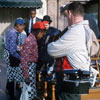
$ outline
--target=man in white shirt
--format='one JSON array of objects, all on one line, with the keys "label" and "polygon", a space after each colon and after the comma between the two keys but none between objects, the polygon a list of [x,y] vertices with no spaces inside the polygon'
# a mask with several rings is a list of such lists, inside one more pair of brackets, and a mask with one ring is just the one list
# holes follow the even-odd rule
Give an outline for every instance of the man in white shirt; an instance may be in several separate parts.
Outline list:
[{"label": "man in white shirt", "polygon": [[[71,65],[74,69],[80,69],[89,71],[90,61],[90,57],[88,55],[87,46],[86,48],[86,43],[85,34],[86,34],[84,29],[84,25],[87,25],[88,27],[89,24],[87,20],[82,20],[84,19],[83,16],[84,16],[83,7],[81,10],[80,5],[77,9],[72,5],[70,5],[67,10],[64,11],[64,15],[66,16],[68,20],[69,28],[67,32],[58,40],[55,42],[50,43],[48,46],[48,53],[52,56],[56,58],[63,57],[63,56],[67,56],[68,59]],[[94,74],[98,74],[96,73],[98,72],[93,69]],[[75,3],[77,3],[76,1]]]},{"label": "man in white shirt", "polygon": [[[84,20],[83,15],[84,17],[84,10],[82,4],[81,4],[77,1],[75,1],[65,6],[62,10],[63,13],[66,18],[67,16],[68,24],[68,31],[58,40],[49,44],[48,47],[48,51],[49,55],[53,56],[54,58],[58,58],[66,56],[71,66],[75,69],[77,69],[89,71],[90,65],[90,57],[88,56],[88,52],[86,44],[86,39],[84,25],[90,26],[89,25],[89,24],[87,20]],[[95,77],[98,73],[98,71],[93,68],[90,69]],[[74,100],[76,99],[71,99]],[[70,100],[69,98],[68,100]]]},{"label": "man in white shirt", "polygon": [[41,19],[37,17],[36,16],[36,10],[37,9],[34,8],[30,9],[30,16],[27,20],[26,18],[26,26],[25,30],[28,36],[32,31],[32,27],[37,21],[41,21]]}]

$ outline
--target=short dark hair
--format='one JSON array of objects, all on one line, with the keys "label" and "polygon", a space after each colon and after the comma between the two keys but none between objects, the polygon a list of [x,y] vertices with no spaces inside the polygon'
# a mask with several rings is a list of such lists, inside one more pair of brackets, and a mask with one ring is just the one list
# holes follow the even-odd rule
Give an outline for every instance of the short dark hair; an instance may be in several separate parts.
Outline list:
[{"label": "short dark hair", "polygon": [[70,10],[73,14],[75,16],[79,14],[80,15],[84,16],[84,8],[82,4],[78,1],[73,1],[75,2],[70,3],[68,6],[67,10]]},{"label": "short dark hair", "polygon": [[30,8],[30,12],[35,11],[36,13],[36,8]]}]

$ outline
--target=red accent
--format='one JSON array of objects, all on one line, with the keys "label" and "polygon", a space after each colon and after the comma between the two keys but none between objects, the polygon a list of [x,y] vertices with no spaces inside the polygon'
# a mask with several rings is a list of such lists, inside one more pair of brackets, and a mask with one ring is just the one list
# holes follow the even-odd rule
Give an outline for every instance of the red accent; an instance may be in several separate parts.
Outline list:
[{"label": "red accent", "polygon": [[[66,56],[64,57],[59,59],[58,61],[57,68],[58,66],[57,71],[59,71],[61,67],[60,67],[62,63],[62,65],[63,70],[68,69],[73,69],[73,68],[70,64]],[[62,60],[64,62],[61,63]]]},{"label": "red accent", "polygon": [[33,25],[33,29],[45,29],[45,26],[43,22],[37,22]]},{"label": "red accent", "polygon": [[49,22],[47,21],[43,21],[44,24],[49,24]]}]

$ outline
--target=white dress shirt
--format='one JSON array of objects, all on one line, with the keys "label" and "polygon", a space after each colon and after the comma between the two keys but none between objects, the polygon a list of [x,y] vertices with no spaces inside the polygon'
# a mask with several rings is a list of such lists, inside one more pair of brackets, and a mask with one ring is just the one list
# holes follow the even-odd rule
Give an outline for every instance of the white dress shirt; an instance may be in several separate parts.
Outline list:
[{"label": "white dress shirt", "polygon": [[[31,28],[32,28],[31,24],[32,22],[32,18],[30,18],[29,23],[29,33],[31,33]],[[36,17],[34,17],[33,20],[33,26],[36,22]]]},{"label": "white dress shirt", "polygon": [[24,30],[21,34],[22,42],[22,45],[27,37],[27,35],[25,31]]}]

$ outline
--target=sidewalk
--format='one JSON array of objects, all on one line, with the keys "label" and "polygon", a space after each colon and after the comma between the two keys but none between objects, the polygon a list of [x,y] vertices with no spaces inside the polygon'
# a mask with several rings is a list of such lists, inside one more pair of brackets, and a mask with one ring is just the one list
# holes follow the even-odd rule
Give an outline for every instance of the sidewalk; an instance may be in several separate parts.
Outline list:
[{"label": "sidewalk", "polygon": [[6,65],[3,60],[0,59],[0,100],[1,100],[2,97],[2,100],[9,100],[8,97],[5,92],[6,86],[7,75],[6,74]]},{"label": "sidewalk", "polygon": [[[6,65],[2,59],[0,59],[0,71],[1,69],[0,74],[0,100],[9,100],[9,96],[7,95],[5,91],[6,89],[6,84],[7,78],[6,69]],[[38,100],[40,100],[43,98],[41,96],[42,93],[43,95],[43,91],[40,92],[38,92],[38,98],[41,98],[41,99]],[[18,95],[17,94],[17,96],[18,96]]]}]

